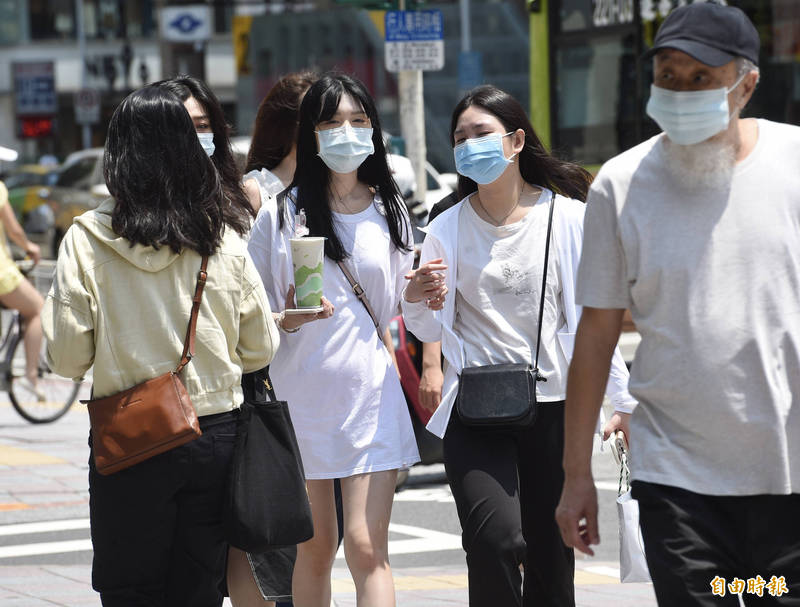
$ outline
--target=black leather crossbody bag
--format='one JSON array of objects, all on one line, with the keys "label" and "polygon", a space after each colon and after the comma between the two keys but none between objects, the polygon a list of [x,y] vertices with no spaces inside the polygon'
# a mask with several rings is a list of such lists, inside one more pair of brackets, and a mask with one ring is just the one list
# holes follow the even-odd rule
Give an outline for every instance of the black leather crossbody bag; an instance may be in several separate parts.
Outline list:
[{"label": "black leather crossbody bag", "polygon": [[502,429],[510,429],[531,426],[537,417],[536,381],[547,381],[539,372],[538,365],[549,254],[555,193],[551,194],[546,240],[542,285],[538,318],[537,342],[533,365],[508,363],[464,368],[460,376],[456,405],[456,409],[460,419],[467,426]]}]

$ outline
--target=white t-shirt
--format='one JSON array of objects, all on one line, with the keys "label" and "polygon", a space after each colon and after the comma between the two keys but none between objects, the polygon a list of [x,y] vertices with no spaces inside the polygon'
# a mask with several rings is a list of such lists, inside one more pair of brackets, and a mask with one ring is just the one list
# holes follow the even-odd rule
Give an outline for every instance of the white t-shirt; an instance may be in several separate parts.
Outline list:
[{"label": "white t-shirt", "polygon": [[640,404],[633,414],[631,429],[632,470],[634,479],[684,488],[705,495],[787,494],[800,492],[800,162],[800,128],[759,119],[757,144],[751,154],[736,167],[727,188],[688,188],[666,170],[661,134],[607,162],[591,187],[586,213],[584,247],[578,277],[577,299],[582,305],[603,308],[629,308],[642,338],[631,372],[630,391]]},{"label": "white t-shirt", "polygon": [[[463,339],[466,367],[506,363],[533,363],[536,349],[539,310],[550,197],[550,191],[545,189],[537,202],[520,221],[504,226],[493,226],[477,215],[468,199],[462,203],[458,219],[459,224],[455,332]],[[560,270],[556,248],[550,246],[539,361],[540,372],[548,382],[537,382],[537,393],[540,401],[558,401],[565,399],[568,362],[558,343],[556,335],[566,324],[561,296]]]},{"label": "white t-shirt", "polygon": [[[396,371],[367,311],[354,294],[347,280],[336,263],[325,257],[323,271],[323,293],[336,307],[332,318],[307,323],[296,333],[281,335],[281,344],[269,369],[278,397],[288,402],[298,441],[307,479],[342,478],[361,473],[404,468],[420,460],[407,405]],[[412,268],[413,252],[396,249],[391,241],[382,204],[377,196],[374,203],[358,214],[334,214],[337,232],[350,255],[345,263],[366,292],[383,332],[397,312],[405,282],[404,275]],[[289,238],[293,231],[291,219],[279,228],[276,198],[267,197],[252,229],[249,251],[262,278],[273,310],[283,310],[286,292],[293,279]],[[294,218],[294,206],[289,202],[288,216]]]}]

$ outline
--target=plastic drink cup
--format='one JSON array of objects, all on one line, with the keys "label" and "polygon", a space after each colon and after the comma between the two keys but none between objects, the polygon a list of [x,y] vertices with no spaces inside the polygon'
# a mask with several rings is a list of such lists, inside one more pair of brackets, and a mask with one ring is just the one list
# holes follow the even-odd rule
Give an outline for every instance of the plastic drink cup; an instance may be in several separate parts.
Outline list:
[{"label": "plastic drink cup", "polygon": [[322,275],[324,256],[324,237],[304,237],[300,238],[290,238],[290,242],[295,282],[295,294],[297,309],[319,308],[321,304],[321,298],[323,294],[323,279]]}]

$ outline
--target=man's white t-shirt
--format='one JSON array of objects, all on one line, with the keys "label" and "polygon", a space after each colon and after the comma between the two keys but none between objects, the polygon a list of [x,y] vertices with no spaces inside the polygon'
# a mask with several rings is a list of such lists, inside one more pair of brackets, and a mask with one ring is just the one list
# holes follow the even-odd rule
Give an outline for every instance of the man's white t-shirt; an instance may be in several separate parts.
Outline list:
[{"label": "man's white t-shirt", "polygon": [[642,338],[630,375],[630,392],[639,402],[630,424],[633,479],[668,485],[708,495],[790,494],[800,492],[800,159],[800,127],[758,120],[758,142],[748,157],[737,165],[725,188],[687,187],[666,169],[663,135],[659,135],[607,162],[593,183],[587,204],[584,245],[578,276],[577,299],[582,305],[600,308],[629,308]]}]

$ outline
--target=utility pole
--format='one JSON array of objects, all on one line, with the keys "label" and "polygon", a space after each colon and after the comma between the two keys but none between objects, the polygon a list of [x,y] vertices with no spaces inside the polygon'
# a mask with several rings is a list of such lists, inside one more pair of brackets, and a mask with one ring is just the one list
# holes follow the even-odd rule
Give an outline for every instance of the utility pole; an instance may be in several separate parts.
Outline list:
[{"label": "utility pole", "polygon": [[470,0],[460,0],[460,19],[461,41],[461,51],[465,53],[471,51],[471,32],[470,9]]},{"label": "utility pole", "polygon": [[[427,190],[426,159],[427,155],[424,113],[423,81],[422,70],[398,71],[399,105],[401,134],[405,141],[406,153],[411,162],[414,169],[416,181],[416,198],[420,201],[424,201]],[[398,6],[399,10],[406,10],[406,0],[399,0]]]},{"label": "utility pole", "polygon": [[[81,63],[81,90],[85,90],[88,86],[87,65],[87,52],[86,39],[84,25],[83,0],[75,0],[75,7],[77,24],[76,25]],[[91,147],[91,125],[85,122],[82,126],[82,148],[87,149]]]}]

